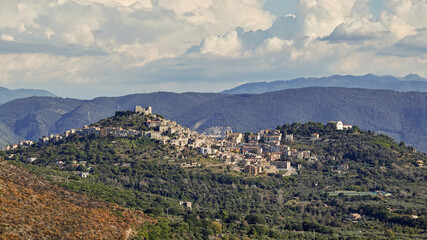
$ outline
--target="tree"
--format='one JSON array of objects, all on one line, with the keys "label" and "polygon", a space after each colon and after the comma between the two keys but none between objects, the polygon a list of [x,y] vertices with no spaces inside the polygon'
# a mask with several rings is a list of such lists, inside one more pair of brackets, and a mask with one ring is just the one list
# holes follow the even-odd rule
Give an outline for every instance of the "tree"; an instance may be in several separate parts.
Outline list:
[{"label": "tree", "polygon": [[216,235],[220,234],[222,231],[222,224],[218,222],[212,222],[211,225],[212,229]]}]

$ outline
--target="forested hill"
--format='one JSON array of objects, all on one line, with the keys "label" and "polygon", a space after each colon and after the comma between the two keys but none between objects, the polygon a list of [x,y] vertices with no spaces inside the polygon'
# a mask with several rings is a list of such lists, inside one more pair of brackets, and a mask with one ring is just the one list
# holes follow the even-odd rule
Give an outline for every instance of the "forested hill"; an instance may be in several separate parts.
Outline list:
[{"label": "forested hill", "polygon": [[12,90],[2,87],[0,87],[0,105],[7,102],[11,101],[15,99],[24,98],[34,96],[46,96],[55,97],[55,95],[45,90],[33,89],[20,89]]},{"label": "forested hill", "polygon": [[[427,155],[416,151],[402,142],[398,143],[391,138],[374,132],[361,130],[357,126],[345,131],[339,130],[332,124],[310,122],[280,125],[276,130],[283,134],[293,134],[293,140],[288,142],[284,139],[278,144],[288,146],[276,163],[291,163],[287,170],[266,171],[272,168],[262,164],[262,171],[255,173],[246,171],[248,164],[269,163],[268,152],[256,159],[250,154],[241,154],[241,158],[223,159],[220,154],[201,155],[196,148],[166,143],[136,135],[109,134],[105,135],[75,133],[46,144],[19,148],[4,152],[0,150],[0,155],[47,178],[65,188],[100,200],[119,204],[123,208],[141,210],[159,221],[153,224],[143,224],[136,228],[132,239],[335,239],[424,239],[427,230],[426,213],[426,169]],[[54,214],[53,223],[62,222],[61,208],[52,207],[43,191],[53,188],[48,182],[32,176],[33,181],[20,177],[25,171],[21,169],[0,168],[0,197],[18,196],[19,202],[12,201],[10,205],[15,216],[23,209],[41,208],[38,215]],[[147,121],[161,116],[150,116],[129,112],[119,112],[114,116],[96,123],[92,127],[106,128],[147,130]],[[27,229],[24,222],[0,221],[4,227],[0,235],[14,233],[14,229]],[[43,227],[50,236],[56,236],[52,226],[66,227],[70,225],[51,225]],[[11,190],[13,195],[8,194],[8,181],[19,185],[18,192]],[[122,220],[130,210],[122,210],[111,212]],[[212,143],[212,148],[224,152],[228,143],[218,144]],[[314,133],[318,133],[320,137],[313,141],[307,139]],[[97,218],[98,212],[94,211],[84,216]],[[65,198],[70,199],[70,191],[61,190]],[[43,205],[30,202],[44,197]],[[98,225],[83,225],[77,232]],[[230,145],[234,153],[240,152],[238,146]],[[44,185],[33,189],[26,189],[37,185],[40,180]],[[311,156],[296,155],[291,152],[307,153]],[[11,215],[0,214],[0,220]],[[265,148],[265,143],[260,142],[258,147]],[[0,212],[5,204],[1,198]],[[103,239],[118,239],[113,236]],[[173,137],[173,133],[164,134]]]},{"label": "forested hill", "polygon": [[250,94],[236,95],[205,93],[185,93],[181,94],[164,92],[144,94],[137,94],[120,97],[100,98],[85,101],[72,99],[41,97],[35,97],[15,100],[0,106],[0,133],[6,133],[0,136],[3,143],[12,143],[18,139],[36,140],[43,135],[51,133],[61,133],[68,129],[80,127],[111,115],[117,110],[132,110],[136,105],[149,106],[153,107],[154,112],[159,112],[167,118],[178,121],[182,125],[193,128],[200,132],[231,127],[235,132],[252,131],[293,122],[319,121],[325,123],[332,120],[340,120],[345,123],[357,125],[364,129],[372,130],[390,135],[398,140],[402,140],[412,145],[418,150],[427,152],[427,99],[427,93],[413,92],[399,92],[384,90],[350,89],[341,88],[315,88],[291,89],[261,94]]},{"label": "forested hill", "polygon": [[427,80],[422,78],[416,74],[411,74],[403,78],[399,78],[391,76],[377,76],[369,73],[368,75],[360,76],[347,75],[347,76],[336,75],[328,77],[316,78],[300,78],[286,81],[282,80],[267,82],[256,82],[243,84],[231,89],[223,91],[222,93],[231,94],[247,94],[262,93],[281,90],[308,87],[339,87],[354,88],[377,89],[382,89],[407,92],[412,91],[427,92]]},{"label": "forested hill", "polygon": [[180,115],[189,109],[198,105],[205,101],[223,96],[219,94],[211,94],[189,93],[179,94],[173,93],[159,92],[157,93],[128,95],[121,97],[102,97],[91,100],[85,100],[44,97],[32,97],[24,99],[19,99],[12,101],[0,106],[0,132],[9,133],[0,135],[0,145],[10,144],[22,139],[31,140],[37,140],[40,136],[57,133],[60,134],[69,129],[81,127],[112,115],[118,110],[133,110],[136,105],[152,106],[156,112],[161,112],[170,118]]}]

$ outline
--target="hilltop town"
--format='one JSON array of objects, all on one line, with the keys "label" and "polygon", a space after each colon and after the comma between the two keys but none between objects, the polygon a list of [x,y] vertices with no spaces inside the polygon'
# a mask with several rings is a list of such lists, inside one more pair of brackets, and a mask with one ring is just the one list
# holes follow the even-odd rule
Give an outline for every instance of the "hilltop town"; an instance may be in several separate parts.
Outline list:
[{"label": "hilltop town", "polygon": [[[297,143],[308,144],[323,140],[320,134],[313,132],[309,138],[296,139],[293,134],[283,134],[279,129],[269,129],[261,130],[255,133],[233,133],[230,129],[222,138],[214,138],[203,135],[180,125],[157,114],[153,114],[151,107],[144,108],[140,106],[136,106],[134,111],[118,111],[115,116],[124,118],[141,117],[143,121],[144,127],[128,126],[120,126],[97,123],[78,129],[71,129],[59,134],[41,137],[36,144],[31,141],[21,141],[17,144],[10,145],[3,147],[4,151],[15,149],[19,147],[25,148],[34,144],[41,146],[46,146],[51,143],[57,143],[66,140],[69,136],[86,137],[90,136],[101,137],[111,136],[120,138],[133,137],[143,137],[152,139],[162,144],[169,144],[173,146],[179,151],[186,149],[196,150],[200,153],[209,158],[221,160],[224,165],[229,165],[232,170],[239,172],[244,172],[253,175],[275,173],[281,173],[285,175],[297,174],[297,170],[303,167],[296,161],[303,160],[310,162],[315,162],[319,160],[329,160],[332,156],[319,155],[309,150],[291,148],[292,144]],[[344,124],[340,121],[330,121],[335,129],[341,131],[352,129],[352,125]],[[29,163],[36,161],[37,157],[32,156],[21,160]],[[197,166],[201,164],[189,162],[180,164],[184,166]],[[348,165],[337,166],[340,171],[348,170]],[[79,174],[84,177],[88,176],[89,172],[83,172]],[[58,161],[58,165],[64,165],[63,161]],[[76,161],[70,164],[78,166]]]},{"label": "hilltop town", "polygon": [[[315,229],[319,239],[329,239],[332,233],[335,238],[360,236],[361,232],[368,240],[379,234],[392,235],[405,239],[411,234],[421,236],[425,234],[425,203],[424,185],[426,154],[417,151],[403,142],[398,143],[390,137],[336,121],[325,124],[318,122],[284,124],[273,129],[265,129],[255,132],[236,133],[228,129],[224,136],[215,138],[203,135],[154,113],[152,108],[137,107],[132,111],[117,111],[115,115],[79,129],[69,129],[62,134],[42,137],[38,142],[23,141],[18,144],[9,146],[0,152],[0,158],[7,158],[11,163],[41,175],[64,188],[125,207],[141,210],[145,213],[159,218],[159,225],[137,229],[139,236],[151,236],[158,239],[172,239],[179,235],[186,239],[211,239],[222,234],[240,239],[249,236],[261,239],[305,239]],[[373,227],[366,232],[366,223]]]}]

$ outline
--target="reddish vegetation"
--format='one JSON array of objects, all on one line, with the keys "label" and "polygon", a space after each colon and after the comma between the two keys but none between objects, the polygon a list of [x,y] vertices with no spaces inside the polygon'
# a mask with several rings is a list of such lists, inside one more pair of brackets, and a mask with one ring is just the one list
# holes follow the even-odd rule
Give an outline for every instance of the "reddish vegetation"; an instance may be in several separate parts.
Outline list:
[{"label": "reddish vegetation", "polygon": [[131,231],[146,221],[155,222],[139,211],[132,211],[113,204],[104,203],[90,198],[86,196],[65,190],[36,175],[0,159],[0,239],[122,239],[126,239]]}]

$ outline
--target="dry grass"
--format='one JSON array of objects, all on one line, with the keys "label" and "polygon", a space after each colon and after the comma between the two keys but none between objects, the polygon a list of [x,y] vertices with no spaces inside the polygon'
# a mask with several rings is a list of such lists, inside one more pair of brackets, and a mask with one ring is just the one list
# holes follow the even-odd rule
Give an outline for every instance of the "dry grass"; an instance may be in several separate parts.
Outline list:
[{"label": "dry grass", "polygon": [[0,239],[126,239],[131,231],[145,222],[156,222],[141,212],[126,209],[114,204],[109,204],[92,199],[86,196],[65,190],[36,175],[29,172],[6,161],[0,160]]}]

